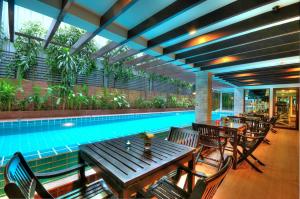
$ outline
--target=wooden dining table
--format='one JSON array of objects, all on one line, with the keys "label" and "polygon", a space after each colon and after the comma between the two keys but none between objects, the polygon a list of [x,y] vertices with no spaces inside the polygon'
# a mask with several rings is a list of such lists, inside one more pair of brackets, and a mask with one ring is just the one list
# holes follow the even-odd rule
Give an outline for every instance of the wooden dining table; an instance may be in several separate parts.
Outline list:
[{"label": "wooden dining table", "polygon": [[[150,151],[144,151],[144,140],[136,136],[130,136],[128,137],[118,138],[89,144],[81,145],[79,148],[79,162],[88,164],[90,166],[102,177],[113,191],[120,198],[129,198],[130,196],[146,186],[153,183],[170,172],[175,170],[180,166],[188,165],[189,169],[194,170],[194,164],[193,153],[195,149],[187,146],[167,141],[162,139],[156,138],[151,139],[151,143],[152,143]],[[188,190],[191,191],[194,184],[194,177],[189,174],[187,178],[188,182]],[[80,174],[81,178],[84,178],[84,170],[80,170]]]},{"label": "wooden dining table", "polygon": [[246,124],[244,123],[226,122],[218,120],[209,120],[205,121],[196,122],[199,124],[203,124],[217,127],[222,128],[226,131],[228,132],[229,131],[232,133],[233,137],[233,141],[232,145],[233,151],[233,169],[236,169],[237,165],[237,156],[238,152],[237,151],[239,135],[245,130],[246,126]]}]

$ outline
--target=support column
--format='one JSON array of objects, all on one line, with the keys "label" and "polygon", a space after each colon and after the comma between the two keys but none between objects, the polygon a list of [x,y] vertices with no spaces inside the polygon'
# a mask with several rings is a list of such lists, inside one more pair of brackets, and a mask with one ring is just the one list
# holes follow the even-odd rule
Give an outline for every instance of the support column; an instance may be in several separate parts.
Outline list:
[{"label": "support column", "polygon": [[195,107],[196,117],[196,122],[204,121],[207,120],[211,120],[212,104],[212,74],[204,71],[201,71],[197,73],[196,78],[196,103]]},{"label": "support column", "polygon": [[244,112],[244,89],[242,88],[235,88],[234,93],[234,115],[237,115]]},{"label": "support column", "polygon": [[270,88],[269,97],[269,117],[272,117],[273,115],[273,88]]}]

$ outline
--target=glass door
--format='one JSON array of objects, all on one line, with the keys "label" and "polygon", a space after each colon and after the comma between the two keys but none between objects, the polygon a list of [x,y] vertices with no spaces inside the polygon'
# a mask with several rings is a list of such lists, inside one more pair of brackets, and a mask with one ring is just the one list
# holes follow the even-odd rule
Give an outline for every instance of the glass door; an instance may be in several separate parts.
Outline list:
[{"label": "glass door", "polygon": [[299,92],[298,88],[288,88],[284,89],[274,89],[274,113],[275,115],[279,115],[279,118],[275,126],[281,128],[298,129],[299,125],[298,123],[299,121],[298,116],[299,118]]}]

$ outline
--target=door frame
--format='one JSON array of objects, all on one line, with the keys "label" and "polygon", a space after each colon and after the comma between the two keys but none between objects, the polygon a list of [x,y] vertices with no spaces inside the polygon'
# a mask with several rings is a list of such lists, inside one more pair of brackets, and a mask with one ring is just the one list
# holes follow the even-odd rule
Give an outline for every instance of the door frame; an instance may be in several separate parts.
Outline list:
[{"label": "door frame", "polygon": [[275,125],[276,128],[288,129],[299,130],[299,92],[300,88],[298,87],[287,87],[283,88],[273,88],[273,106],[272,111],[273,109],[272,113],[273,113],[272,115],[276,114],[275,113],[275,105],[276,101],[275,100],[276,94],[276,90],[295,90],[296,92],[296,99],[297,103],[296,110],[296,127],[294,128],[284,127],[276,127],[276,124]]}]

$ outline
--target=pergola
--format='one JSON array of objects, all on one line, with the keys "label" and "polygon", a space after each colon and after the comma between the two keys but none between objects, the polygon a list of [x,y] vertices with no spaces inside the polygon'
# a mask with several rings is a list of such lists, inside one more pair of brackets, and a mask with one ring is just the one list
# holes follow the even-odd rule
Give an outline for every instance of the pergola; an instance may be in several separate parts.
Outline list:
[{"label": "pergola", "polygon": [[[125,44],[131,48],[126,52],[115,57],[110,61],[113,63],[142,52],[146,54],[127,63],[128,66],[136,66],[136,68],[193,81],[198,70],[211,72],[217,77],[237,86],[243,86],[259,84],[298,83],[299,67],[299,5],[296,1],[279,1],[269,0],[247,1],[230,1],[224,2],[197,0],[167,0],[163,1],[129,0],[103,0],[99,1],[93,0],[86,1],[82,0],[60,0],[50,1],[46,0],[20,1],[9,0],[9,26],[10,40],[14,41],[14,5],[16,4],[52,17],[53,21],[44,40],[44,45],[46,49],[62,21],[86,30],[88,32],[72,46],[71,53],[76,53],[81,50],[83,46],[98,34],[113,41],[97,51],[93,56],[99,57],[116,48]],[[257,79],[252,77],[241,79],[232,78],[243,72],[260,74]],[[280,78],[273,74],[271,78],[266,78],[267,71],[280,70]],[[259,67],[246,66],[258,63],[266,63]]]},{"label": "pergola", "polygon": [[136,54],[145,53],[124,64],[129,67],[133,66],[137,69],[177,78],[192,82],[209,74],[213,74],[213,80],[235,87],[275,84],[299,84],[300,61],[299,50],[299,9],[300,3],[296,0],[282,0],[278,1],[270,0],[244,1],[166,0],[103,0],[99,1],[95,0],[34,0],[30,1],[24,0],[8,0],[10,42],[14,40],[15,31],[14,26],[14,5],[16,4],[48,16],[52,17],[53,21],[44,40],[44,49],[48,46],[62,21],[83,29],[87,31],[71,48],[71,53],[78,53],[83,46],[97,35],[102,36],[112,41],[94,53],[93,57],[98,58],[122,45],[128,46],[129,50],[111,59],[109,63],[114,63]]}]

